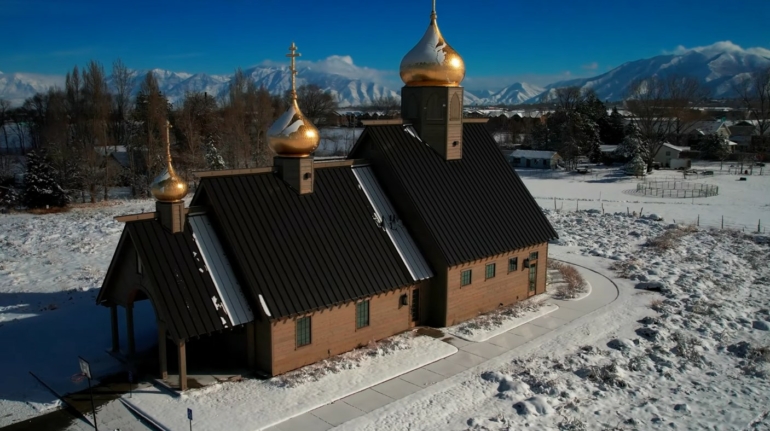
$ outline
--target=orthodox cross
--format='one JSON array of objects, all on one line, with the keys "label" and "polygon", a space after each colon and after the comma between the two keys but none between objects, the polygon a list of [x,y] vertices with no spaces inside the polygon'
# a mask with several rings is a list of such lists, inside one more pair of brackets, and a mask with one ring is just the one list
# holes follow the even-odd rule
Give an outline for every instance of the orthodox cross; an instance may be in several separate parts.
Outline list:
[{"label": "orthodox cross", "polygon": [[297,48],[293,41],[289,49],[290,53],[285,56],[291,58],[291,64],[290,68],[291,74],[291,88],[292,86],[291,95],[292,99],[297,99],[296,86],[296,76],[297,72],[295,63],[295,59],[301,56],[301,54],[296,52]]}]

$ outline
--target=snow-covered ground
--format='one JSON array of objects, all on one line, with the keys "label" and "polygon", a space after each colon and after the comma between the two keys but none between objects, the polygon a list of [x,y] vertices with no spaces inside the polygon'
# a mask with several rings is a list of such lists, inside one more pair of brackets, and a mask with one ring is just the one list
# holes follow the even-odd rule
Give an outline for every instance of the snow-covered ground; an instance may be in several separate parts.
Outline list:
[{"label": "snow-covered ground", "polygon": [[[703,230],[685,233],[667,251],[642,245],[667,231],[670,225],[622,214],[548,213],[564,244],[582,244],[578,246],[551,246],[552,252],[565,259],[571,257],[604,273],[613,274],[612,267],[630,279],[662,282],[665,287],[660,293],[634,289],[634,283],[618,279],[621,294],[616,301],[573,324],[562,327],[473,369],[340,426],[344,430],[505,430],[526,428],[575,430],[596,429],[768,429],[770,402],[769,360],[770,333],[763,329],[770,318],[770,243],[766,236],[729,231]],[[609,258],[589,257],[598,248],[607,248]]]},{"label": "snow-covered ground", "polygon": [[[751,425],[752,421],[766,421],[770,402],[767,363],[770,332],[763,329],[770,318],[770,247],[765,236],[752,233],[760,219],[763,227],[770,222],[770,176],[753,176],[739,183],[736,176],[720,175],[695,181],[720,185],[720,196],[696,199],[646,198],[623,192],[636,189],[634,180],[586,176],[552,179],[521,175],[561,236],[550,248],[550,254],[615,277],[621,293],[615,302],[505,354],[342,425],[341,429],[518,429],[528,425],[535,428],[590,429],[708,428],[725,429],[768,429],[769,424]],[[145,199],[92,208],[76,208],[66,213],[40,216],[20,213],[0,215],[0,366],[4,370],[0,391],[0,427],[36,415],[58,405],[55,397],[28,374],[33,371],[60,392],[73,392],[83,388],[68,379],[77,370],[77,355],[87,357],[98,375],[119,365],[103,350],[109,346],[109,311],[93,304],[123,227],[112,216],[153,210],[153,202]],[[155,340],[151,306],[136,309],[138,346],[149,346]],[[701,230],[671,234],[670,249],[643,246],[667,231],[671,222],[695,222],[700,214]],[[633,289],[635,281],[661,281],[667,287],[659,293]],[[225,385],[198,394],[200,404],[216,403]],[[656,213],[663,221],[625,215],[630,212]],[[711,230],[704,226],[720,226],[724,214],[725,226],[747,231]],[[655,176],[670,176],[676,173],[657,171]],[[562,211],[553,212],[553,197]],[[304,393],[306,384],[295,388]]]},{"label": "snow-covered ground", "polygon": [[542,297],[536,297],[529,300],[520,302],[511,306],[496,310],[459,324],[442,329],[444,332],[465,340],[475,342],[483,342],[495,336],[511,330],[559,309],[557,304],[545,304]]},{"label": "snow-covered ground", "polygon": [[147,390],[134,394],[132,398],[123,397],[123,401],[130,404],[152,419],[156,423],[170,430],[183,429],[188,425],[186,416],[182,414],[189,407],[195,412],[196,428],[205,429],[225,429],[235,431],[249,431],[268,427],[433,362],[457,352],[457,348],[449,344],[427,336],[414,336],[412,332],[380,341],[376,346],[353,351],[285,375],[266,380],[248,380],[211,386],[200,390],[191,390],[177,398],[170,397],[165,391]]},{"label": "snow-covered ground", "polygon": [[[762,228],[770,227],[770,194],[766,193],[770,186],[770,170],[764,168],[763,175],[752,176],[727,174],[729,164],[725,164],[721,172],[719,163],[697,162],[692,167],[699,170],[709,169],[715,172],[714,176],[689,177],[684,181],[681,171],[669,170],[654,170],[649,180],[683,181],[715,185],[719,187],[719,196],[700,198],[666,198],[651,196],[639,196],[635,194],[637,179],[633,177],[609,175],[614,168],[599,168],[587,175],[559,172],[552,179],[547,171],[532,169],[516,170],[541,207],[551,209],[557,208],[566,211],[593,209],[608,212],[631,212],[662,215],[669,221],[699,224],[704,227],[721,227],[724,218],[724,226],[741,230],[756,231],[759,221]],[[738,181],[741,176],[747,177],[747,181]],[[753,173],[759,174],[759,167]]]}]

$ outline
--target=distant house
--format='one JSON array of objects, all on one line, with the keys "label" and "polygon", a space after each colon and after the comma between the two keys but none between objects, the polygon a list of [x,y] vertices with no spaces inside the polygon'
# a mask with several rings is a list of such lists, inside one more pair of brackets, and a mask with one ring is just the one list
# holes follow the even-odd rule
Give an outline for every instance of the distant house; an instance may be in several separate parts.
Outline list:
[{"label": "distant house", "polygon": [[[733,124],[729,128],[731,133],[730,140],[735,143],[735,152],[749,152],[754,151],[757,149],[755,144],[759,141],[759,134],[757,122],[753,120],[743,120]],[[770,130],[766,130],[764,134],[766,140],[770,135]]]},{"label": "distant house", "polygon": [[558,162],[561,158],[556,151],[527,150],[514,150],[509,157],[509,162],[515,167],[528,167],[546,169],[556,169]]},{"label": "distant house", "polygon": [[655,155],[654,161],[658,163],[663,167],[673,168],[686,167],[690,167],[690,159],[685,157],[682,153],[690,152],[691,151],[690,147],[676,146],[668,143],[664,143]]}]

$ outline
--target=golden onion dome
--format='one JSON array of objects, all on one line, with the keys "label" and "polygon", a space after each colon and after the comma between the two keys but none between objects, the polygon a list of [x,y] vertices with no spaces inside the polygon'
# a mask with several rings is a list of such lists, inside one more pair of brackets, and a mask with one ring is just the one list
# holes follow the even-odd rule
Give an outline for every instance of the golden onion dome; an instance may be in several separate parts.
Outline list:
[{"label": "golden onion dome", "polygon": [[458,87],[465,76],[465,66],[462,57],[445,41],[438,28],[436,19],[435,2],[429,26],[421,40],[405,55],[400,64],[400,76],[406,86],[435,86]]},{"label": "golden onion dome", "polygon": [[300,157],[306,157],[317,148],[320,140],[318,129],[303,115],[299,108],[296,98],[293,98],[287,111],[280,117],[276,121],[268,130],[268,141],[270,146],[279,156]]},{"label": "golden onion dome", "polygon": [[187,183],[180,177],[176,173],[171,163],[169,129],[170,131],[170,124],[167,120],[166,129],[166,168],[155,178],[151,184],[151,192],[156,200],[163,202],[173,202],[182,200],[186,196],[188,189]]}]

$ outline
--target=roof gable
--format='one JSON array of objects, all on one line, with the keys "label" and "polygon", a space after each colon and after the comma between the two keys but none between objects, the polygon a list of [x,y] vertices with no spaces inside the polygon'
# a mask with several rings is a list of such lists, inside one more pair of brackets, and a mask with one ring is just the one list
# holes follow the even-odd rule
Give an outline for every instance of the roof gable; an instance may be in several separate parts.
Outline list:
[{"label": "roof gable", "polygon": [[461,160],[445,161],[426,144],[419,139],[410,126],[393,125],[369,126],[351,153],[350,158],[360,157],[368,145],[374,146],[377,157],[370,161],[397,181],[383,183],[392,200],[412,206],[430,232],[446,263],[451,266],[542,243],[558,236],[523,183],[504,157],[483,124],[465,123],[463,129],[463,155]]}]

